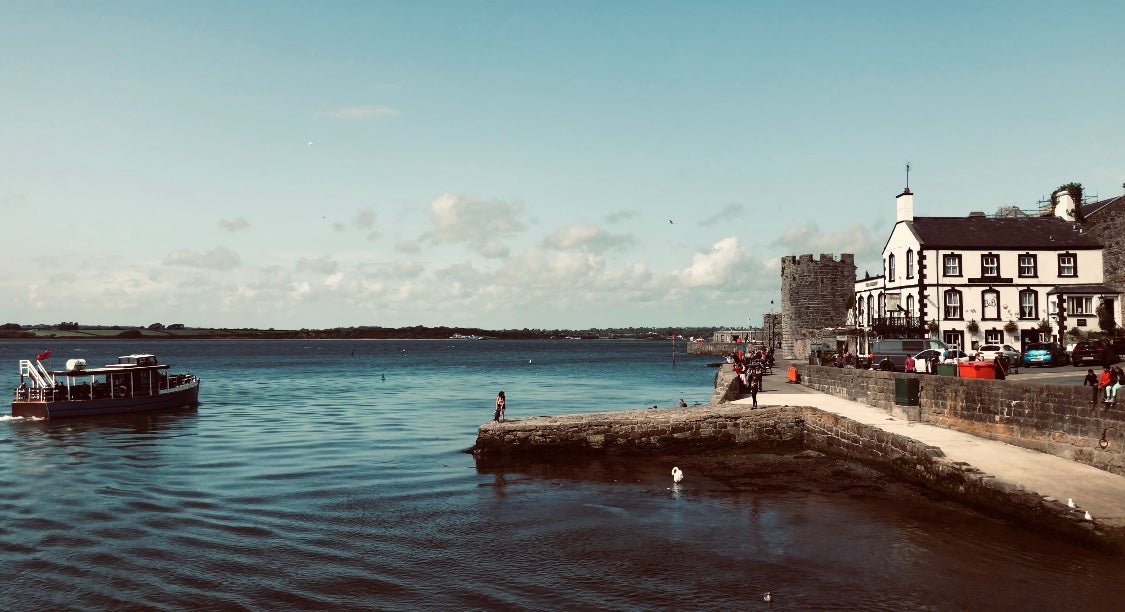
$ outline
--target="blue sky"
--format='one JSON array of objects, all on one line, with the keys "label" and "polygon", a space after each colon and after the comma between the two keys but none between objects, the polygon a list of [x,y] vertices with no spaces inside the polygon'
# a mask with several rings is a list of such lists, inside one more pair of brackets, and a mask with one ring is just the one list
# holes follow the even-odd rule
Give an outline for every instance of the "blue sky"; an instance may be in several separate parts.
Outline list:
[{"label": "blue sky", "polygon": [[9,264],[0,279],[0,316],[5,322],[143,325],[156,322],[222,327],[314,328],[359,325],[447,325],[492,328],[577,328],[613,326],[743,325],[779,303],[779,257],[791,254],[853,252],[861,269],[876,269],[909,161],[917,215],[960,215],[1010,204],[1029,209],[1063,183],[1081,182],[1089,195],[1119,196],[1125,178],[1124,5],[1118,2],[911,3],[907,2],[15,2],[0,0],[0,212],[6,220],[0,255]]}]

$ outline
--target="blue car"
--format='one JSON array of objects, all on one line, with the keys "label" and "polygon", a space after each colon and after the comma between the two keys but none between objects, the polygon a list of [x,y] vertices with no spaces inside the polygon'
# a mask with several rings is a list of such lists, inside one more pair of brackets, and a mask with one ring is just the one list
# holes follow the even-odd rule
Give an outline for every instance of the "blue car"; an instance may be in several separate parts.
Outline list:
[{"label": "blue car", "polygon": [[1067,354],[1064,348],[1057,343],[1051,342],[1044,343],[1034,343],[1027,346],[1023,352],[1022,361],[1022,365],[1026,367],[1035,366],[1050,366],[1052,367],[1064,365],[1068,362]]}]

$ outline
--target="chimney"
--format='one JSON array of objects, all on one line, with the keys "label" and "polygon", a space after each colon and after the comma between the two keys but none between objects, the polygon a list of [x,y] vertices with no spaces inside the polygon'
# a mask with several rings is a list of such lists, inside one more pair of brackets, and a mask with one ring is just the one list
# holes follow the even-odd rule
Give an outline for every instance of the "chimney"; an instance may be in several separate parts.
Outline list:
[{"label": "chimney", "polygon": [[1063,188],[1056,191],[1053,195],[1055,196],[1057,204],[1055,210],[1055,216],[1062,218],[1065,220],[1073,223],[1075,220],[1074,214],[1075,204],[1067,189]]},{"label": "chimney", "polygon": [[912,221],[914,216],[913,207],[913,194],[907,186],[901,194],[896,197],[896,202],[897,216],[896,221]]}]

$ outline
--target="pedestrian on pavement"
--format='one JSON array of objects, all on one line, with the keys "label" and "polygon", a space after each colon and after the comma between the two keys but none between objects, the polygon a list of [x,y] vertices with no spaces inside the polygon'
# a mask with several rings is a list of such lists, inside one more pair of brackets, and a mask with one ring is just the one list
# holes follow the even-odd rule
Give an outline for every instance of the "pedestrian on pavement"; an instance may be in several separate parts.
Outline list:
[{"label": "pedestrian on pavement", "polygon": [[1097,404],[1099,388],[1098,383],[1098,377],[1091,368],[1088,370],[1083,382],[1083,386],[1091,386],[1091,406],[1095,408]]}]

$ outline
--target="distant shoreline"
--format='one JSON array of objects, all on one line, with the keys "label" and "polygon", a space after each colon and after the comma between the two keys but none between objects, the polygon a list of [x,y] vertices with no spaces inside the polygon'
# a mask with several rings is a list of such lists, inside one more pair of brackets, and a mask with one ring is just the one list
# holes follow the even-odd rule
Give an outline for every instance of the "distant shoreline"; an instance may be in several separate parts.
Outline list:
[{"label": "distant shoreline", "polygon": [[[668,341],[674,333],[677,337],[710,335],[720,328],[620,328],[581,330],[486,330],[474,328],[422,327],[393,328],[361,327],[308,330],[243,329],[166,327],[81,326],[64,328],[41,326],[17,326],[8,323],[0,332],[0,339],[19,340],[255,340],[430,340],[474,342],[478,341],[523,339],[536,340],[594,340],[598,339]],[[476,337],[454,337],[455,335]]]}]

